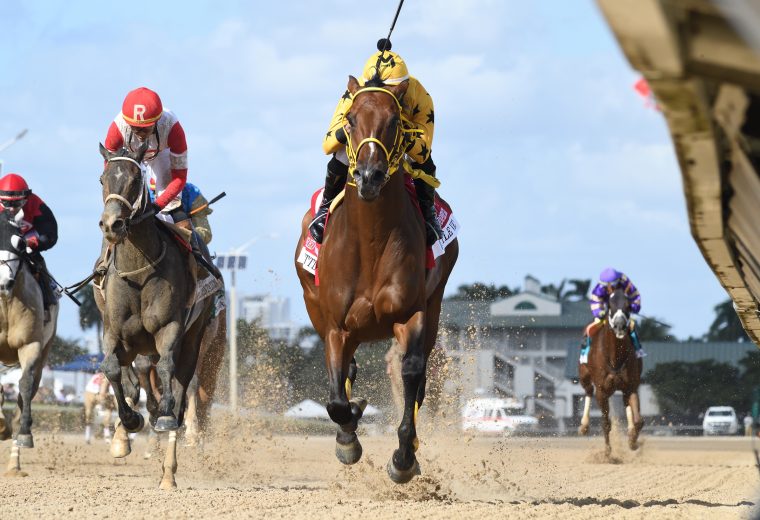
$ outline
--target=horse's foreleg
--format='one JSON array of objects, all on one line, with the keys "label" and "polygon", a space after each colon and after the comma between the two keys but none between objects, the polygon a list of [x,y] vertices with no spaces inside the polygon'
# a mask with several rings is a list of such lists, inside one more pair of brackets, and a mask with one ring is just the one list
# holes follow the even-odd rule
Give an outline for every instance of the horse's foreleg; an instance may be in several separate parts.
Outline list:
[{"label": "horse's foreleg", "polygon": [[180,327],[178,322],[172,322],[162,329],[156,337],[156,344],[160,357],[156,367],[156,372],[161,384],[161,396],[158,406],[158,418],[154,426],[155,430],[161,432],[178,430],[179,424],[175,410],[176,401],[172,385],[177,368],[177,359],[180,353]]},{"label": "horse's foreleg", "polygon": [[605,438],[605,454],[608,458],[611,453],[610,437],[611,427],[611,420],[609,416],[609,396],[604,395],[600,392],[597,392],[597,400],[602,412],[602,427]]},{"label": "horse's foreleg", "polygon": [[626,403],[626,413],[628,424],[628,439],[629,447],[632,451],[638,449],[638,437],[640,432],[643,427],[643,420],[640,414],[640,405],[637,391],[623,397]]},{"label": "horse's foreleg", "polygon": [[394,333],[398,342],[406,349],[402,361],[402,378],[404,389],[404,411],[402,420],[398,429],[399,447],[394,453],[387,467],[389,475],[395,483],[405,483],[421,472],[415,454],[419,443],[416,432],[416,424],[419,405],[418,399],[421,385],[424,385],[426,363],[423,344],[425,316],[424,312],[419,311],[405,324],[395,324]]},{"label": "horse's foreleg", "polygon": [[84,414],[85,436],[85,443],[90,444],[92,437],[92,415],[94,406],[95,396],[90,392],[85,391],[84,396]]},{"label": "horse's foreleg", "polygon": [[115,352],[116,340],[107,334],[104,339],[104,347],[107,354],[102,363],[101,369],[113,388],[119,417],[111,443],[110,452],[114,458],[122,458],[127,456],[131,451],[130,441],[127,432],[138,432],[144,427],[144,419],[142,415],[131,408],[126,400],[123,386],[121,382],[122,374],[121,364]]},{"label": "horse's foreleg", "polygon": [[362,453],[362,447],[355,432],[367,401],[351,400],[352,387],[357,371],[356,364],[353,358],[356,346],[348,342],[346,333],[335,328],[327,333],[325,354],[329,385],[329,401],[326,408],[331,418],[339,427],[336,437],[336,456],[342,464],[353,464],[360,460]]},{"label": "horse's foreleg", "polygon": [[19,361],[21,366],[22,374],[19,382],[18,409],[17,417],[19,422],[15,442],[20,448],[30,448],[34,447],[33,437],[31,431],[32,422],[31,403],[40,381],[42,362],[41,358],[42,346],[40,342],[33,342],[26,345],[19,350]]}]

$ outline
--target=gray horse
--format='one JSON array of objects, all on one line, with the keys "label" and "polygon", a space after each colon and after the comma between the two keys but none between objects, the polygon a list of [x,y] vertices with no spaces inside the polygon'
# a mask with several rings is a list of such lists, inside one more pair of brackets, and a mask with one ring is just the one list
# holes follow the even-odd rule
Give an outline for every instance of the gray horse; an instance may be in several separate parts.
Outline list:
[{"label": "gray horse", "polygon": [[[12,428],[8,427],[0,411],[0,440],[8,439],[16,431],[6,475],[26,475],[21,470],[19,448],[33,448],[34,444],[31,429],[32,423],[31,402],[39,386],[43,367],[55,335],[58,310],[57,303],[50,306],[49,321],[45,322],[42,293],[25,257],[18,249],[22,249],[20,223],[24,214],[21,210],[13,217],[4,209],[0,214],[0,363],[8,365],[20,364],[22,372],[15,415]],[[0,390],[0,408],[4,397]]]},{"label": "gray horse", "polygon": [[138,432],[145,425],[142,416],[131,407],[139,398],[139,384],[122,384],[122,378],[134,373],[131,365],[138,354],[148,356],[155,365],[157,391],[146,387],[151,424],[157,432],[169,432],[169,444],[163,466],[162,490],[176,487],[176,431],[183,421],[187,390],[196,368],[200,345],[205,329],[216,308],[212,290],[197,301],[196,290],[199,285],[196,263],[187,250],[173,235],[160,227],[153,215],[140,164],[147,148],[143,146],[135,153],[123,150],[112,154],[101,145],[100,151],[106,161],[102,177],[104,208],[99,225],[110,248],[107,271],[96,299],[104,319],[103,347],[105,356],[101,369],[114,387],[120,422],[110,449],[113,456],[123,457],[130,453],[127,432]]}]

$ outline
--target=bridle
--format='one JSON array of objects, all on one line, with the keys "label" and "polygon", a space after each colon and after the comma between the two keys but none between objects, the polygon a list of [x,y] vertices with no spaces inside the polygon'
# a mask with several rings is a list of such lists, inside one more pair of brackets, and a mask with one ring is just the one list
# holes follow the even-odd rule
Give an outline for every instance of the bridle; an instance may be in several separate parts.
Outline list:
[{"label": "bridle", "polygon": [[[107,164],[112,162],[121,161],[125,161],[131,163],[137,167],[141,173],[141,184],[142,188],[139,196],[136,201],[132,203],[120,194],[111,193],[105,197],[104,206],[111,200],[115,200],[121,203],[130,210],[130,214],[125,220],[125,228],[129,233],[130,225],[138,223],[148,217],[153,215],[146,212],[147,202],[149,199],[146,183],[142,177],[143,167],[138,161],[129,157],[122,156],[120,157],[113,157],[107,160]],[[116,245],[114,245],[114,255],[111,256],[114,269],[120,278],[125,278],[134,275],[140,274],[156,267],[164,259],[167,249],[166,242],[162,241],[162,249],[158,258],[154,260],[150,260],[143,251],[142,254],[148,262],[145,266],[132,271],[120,271],[116,265],[115,258],[115,251]]]},{"label": "bridle", "polygon": [[[141,220],[138,216],[145,212],[146,202],[148,198],[147,193],[147,188],[142,178],[142,189],[139,196],[133,204],[127,199],[121,195],[116,193],[110,193],[104,201],[104,205],[113,200],[120,202],[130,210],[130,214],[125,220],[125,226],[127,231],[133,220]],[[114,157],[107,160],[107,163],[119,161],[123,161],[131,163],[137,167],[142,174],[143,168],[141,164],[134,159],[127,157]]]},{"label": "bridle", "polygon": [[[411,136],[415,134],[422,134],[423,130],[414,128],[404,115],[401,103],[394,93],[383,87],[365,87],[360,89],[353,94],[354,99],[361,94],[369,92],[379,92],[389,95],[396,105],[399,122],[396,126],[396,132],[390,149],[379,139],[373,136],[365,137],[355,147],[350,136],[350,132],[346,132],[346,151],[349,161],[349,171],[353,172],[357,166],[358,155],[362,147],[370,143],[375,143],[385,154],[388,166],[383,184],[387,183],[391,175],[398,170],[407,149],[412,142]],[[349,178],[349,185],[356,186]]]}]

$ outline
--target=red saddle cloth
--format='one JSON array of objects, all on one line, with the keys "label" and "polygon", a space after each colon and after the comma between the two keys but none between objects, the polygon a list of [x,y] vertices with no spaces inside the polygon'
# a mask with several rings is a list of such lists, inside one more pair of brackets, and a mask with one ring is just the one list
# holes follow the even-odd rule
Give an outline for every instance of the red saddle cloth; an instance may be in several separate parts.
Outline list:
[{"label": "red saddle cloth", "polygon": [[[438,222],[443,232],[443,236],[437,242],[427,249],[426,262],[426,269],[432,269],[435,265],[436,258],[444,254],[447,245],[456,238],[460,227],[448,203],[436,194],[435,206]],[[321,246],[307,233],[297,260],[305,269],[315,275],[315,284],[319,287],[318,264],[319,251]],[[405,175],[405,186],[413,203],[418,210],[420,215],[422,215],[413,181],[410,176]],[[311,216],[315,215],[317,210],[321,204],[324,189],[320,188],[311,196]],[[329,223],[329,213],[325,223],[325,231]]]}]

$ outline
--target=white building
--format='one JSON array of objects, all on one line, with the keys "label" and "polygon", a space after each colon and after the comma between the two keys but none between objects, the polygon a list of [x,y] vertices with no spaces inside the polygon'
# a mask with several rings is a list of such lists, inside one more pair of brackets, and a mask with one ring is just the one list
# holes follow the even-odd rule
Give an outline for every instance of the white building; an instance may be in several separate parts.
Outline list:
[{"label": "white building", "polygon": [[[548,421],[558,420],[562,428],[566,419],[577,419],[582,411],[583,388],[567,376],[566,364],[577,363],[577,355],[584,328],[593,318],[586,297],[560,300],[555,296],[542,293],[540,281],[527,275],[522,292],[494,302],[445,301],[442,310],[439,343],[453,359],[457,359],[461,382],[459,390],[463,399],[484,391],[491,394],[512,397],[525,403],[526,411]],[[640,390],[642,412],[657,413],[656,404],[649,388],[644,384]],[[574,359],[568,359],[568,351],[575,352]]]},{"label": "white building", "polygon": [[267,330],[271,339],[292,341],[296,336],[300,327],[290,319],[290,303],[288,298],[266,294],[262,295],[244,296],[240,301],[240,318],[250,322],[257,321],[261,327]]}]

